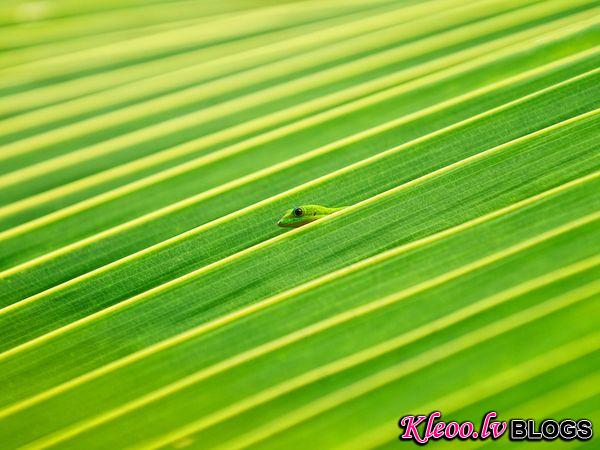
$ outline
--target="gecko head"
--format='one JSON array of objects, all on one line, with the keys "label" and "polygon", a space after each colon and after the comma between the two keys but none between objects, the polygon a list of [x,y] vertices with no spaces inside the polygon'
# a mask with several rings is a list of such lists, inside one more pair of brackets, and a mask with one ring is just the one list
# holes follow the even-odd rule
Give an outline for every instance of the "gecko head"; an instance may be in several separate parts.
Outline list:
[{"label": "gecko head", "polygon": [[297,228],[307,224],[319,218],[322,214],[319,214],[318,207],[311,205],[302,206],[296,207],[287,211],[277,223],[278,227],[289,228]]}]

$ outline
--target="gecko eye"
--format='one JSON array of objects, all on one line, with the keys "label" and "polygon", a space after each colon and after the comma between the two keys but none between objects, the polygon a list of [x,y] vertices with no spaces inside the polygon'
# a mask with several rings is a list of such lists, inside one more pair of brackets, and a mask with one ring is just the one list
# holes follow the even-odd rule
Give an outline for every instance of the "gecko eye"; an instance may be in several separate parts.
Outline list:
[{"label": "gecko eye", "polygon": [[297,208],[293,210],[293,212],[294,216],[299,217],[301,217],[303,214],[303,210],[301,208]]}]

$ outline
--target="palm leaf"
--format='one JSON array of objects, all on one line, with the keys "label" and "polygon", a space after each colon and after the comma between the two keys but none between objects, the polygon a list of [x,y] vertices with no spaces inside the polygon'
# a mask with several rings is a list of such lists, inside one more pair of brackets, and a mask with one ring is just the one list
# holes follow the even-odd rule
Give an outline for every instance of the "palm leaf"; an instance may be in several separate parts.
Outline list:
[{"label": "palm leaf", "polygon": [[[596,149],[599,135],[598,8],[595,1],[405,0],[214,2],[171,0],[84,3],[58,0],[34,3],[10,1],[0,8],[3,59],[0,65],[0,331],[0,440],[5,448],[367,448],[397,447],[399,417],[438,410],[449,418],[479,422],[486,411],[496,410],[501,418],[598,417],[599,205],[600,172]],[[292,206],[313,203],[349,207],[299,229],[284,232],[274,222]],[[460,443],[477,448],[486,441]]]}]

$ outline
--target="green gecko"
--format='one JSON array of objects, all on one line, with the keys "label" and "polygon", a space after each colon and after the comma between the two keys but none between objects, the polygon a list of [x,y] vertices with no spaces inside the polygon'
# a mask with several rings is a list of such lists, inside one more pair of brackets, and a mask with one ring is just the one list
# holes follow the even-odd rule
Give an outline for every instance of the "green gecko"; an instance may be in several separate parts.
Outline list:
[{"label": "green gecko", "polygon": [[318,205],[303,205],[287,211],[281,219],[277,223],[278,227],[291,228],[297,228],[320,219],[337,211],[344,209],[346,207],[331,208]]}]

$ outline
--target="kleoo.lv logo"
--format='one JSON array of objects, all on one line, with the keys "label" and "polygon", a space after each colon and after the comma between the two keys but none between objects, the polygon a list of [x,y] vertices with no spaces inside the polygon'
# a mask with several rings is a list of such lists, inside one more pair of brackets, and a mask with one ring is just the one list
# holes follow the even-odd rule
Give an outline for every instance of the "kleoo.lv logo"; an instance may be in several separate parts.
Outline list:
[{"label": "kleoo.lv logo", "polygon": [[544,419],[538,426],[534,419],[512,419],[507,422],[494,420],[499,416],[493,411],[486,413],[478,426],[470,421],[459,422],[455,421],[446,422],[441,420],[442,414],[438,411],[434,411],[427,415],[404,415],[398,422],[398,426],[403,430],[398,439],[405,441],[413,441],[420,445],[424,445],[431,441],[440,440],[477,440],[498,439],[507,433],[508,439],[514,441],[536,441],[545,440],[549,441],[557,439],[566,440],[590,440],[593,435],[593,429],[592,422],[586,419],[566,419],[559,421],[552,419]]}]

